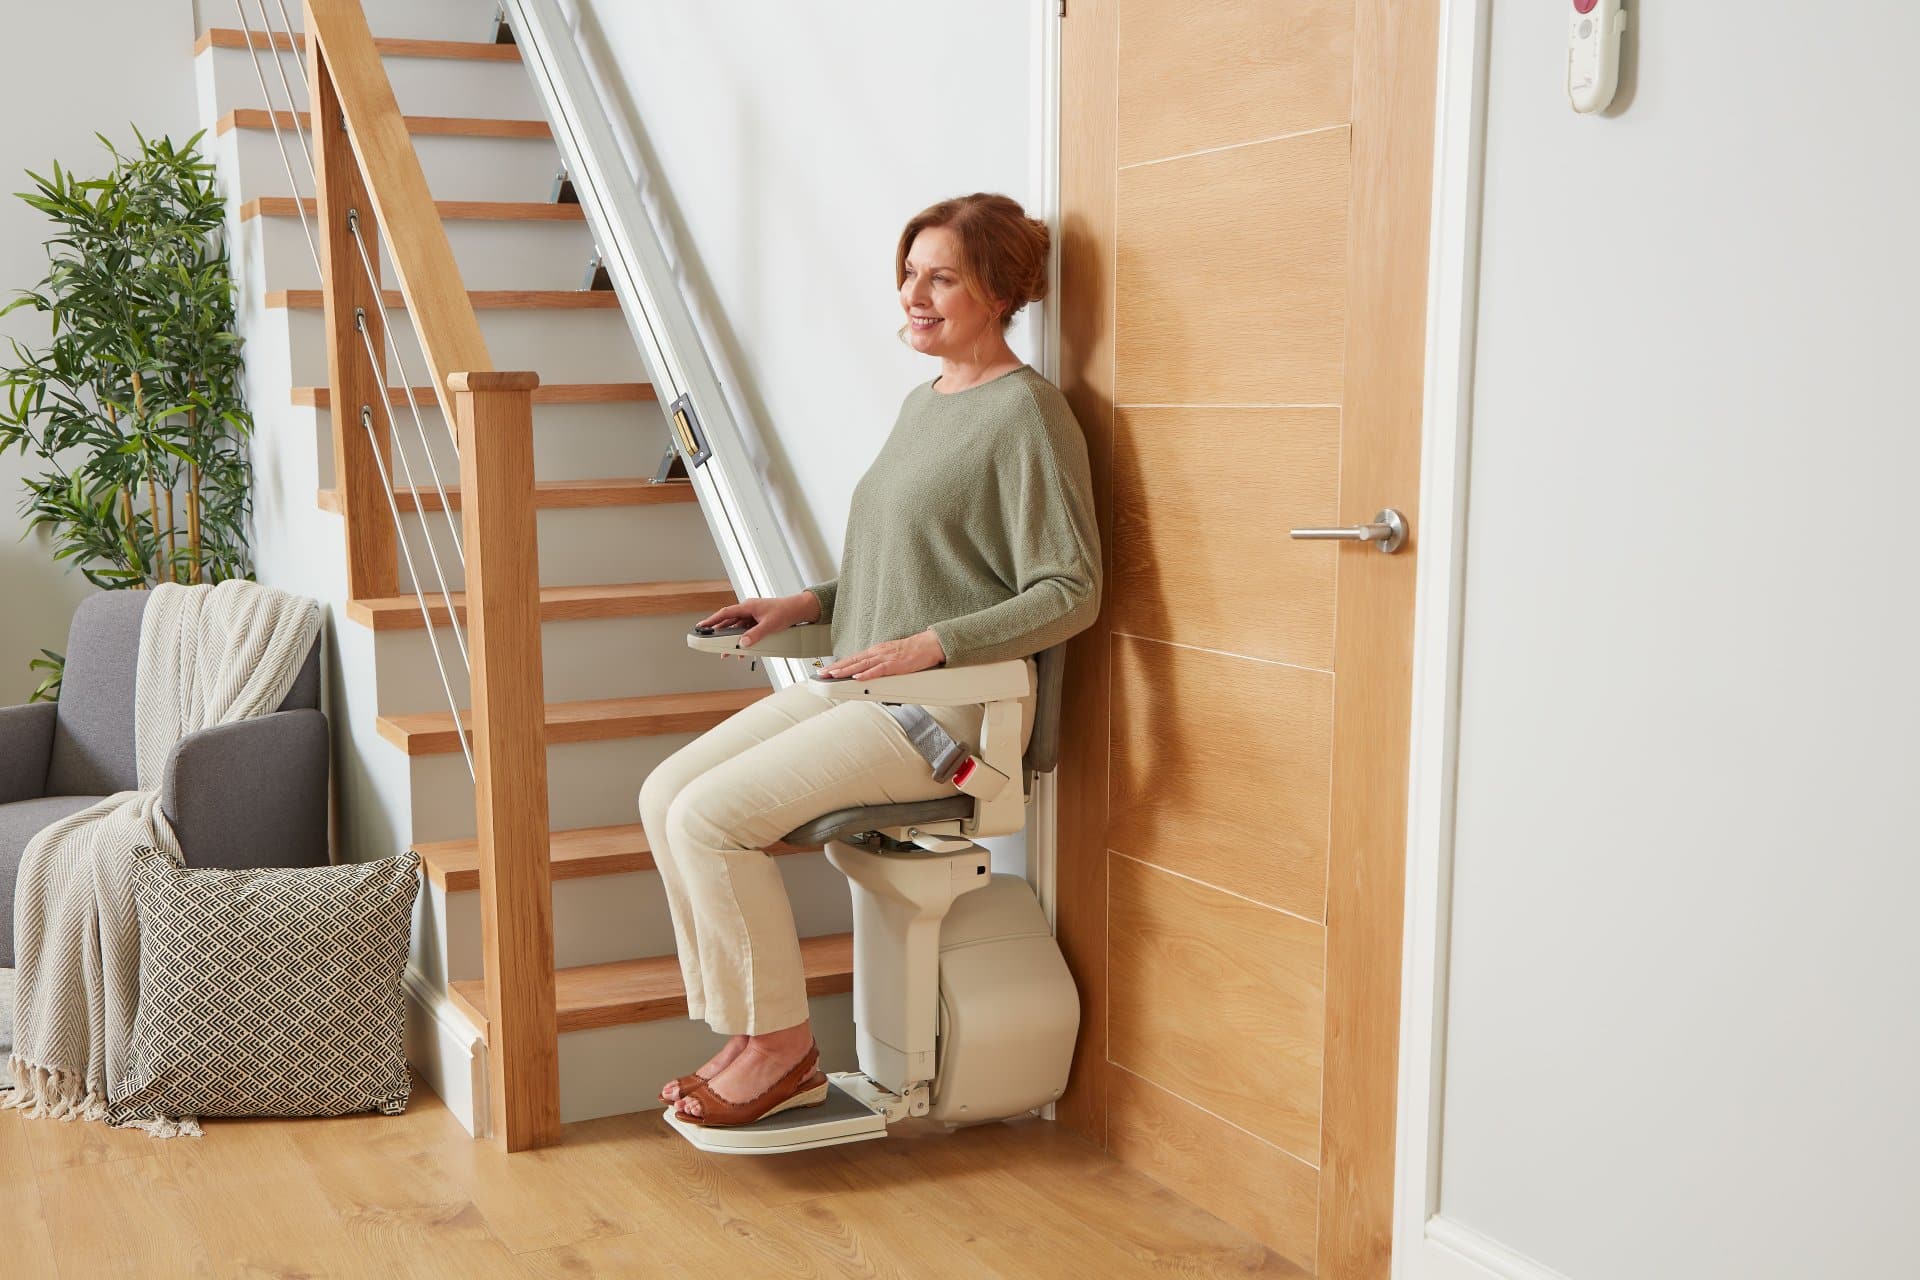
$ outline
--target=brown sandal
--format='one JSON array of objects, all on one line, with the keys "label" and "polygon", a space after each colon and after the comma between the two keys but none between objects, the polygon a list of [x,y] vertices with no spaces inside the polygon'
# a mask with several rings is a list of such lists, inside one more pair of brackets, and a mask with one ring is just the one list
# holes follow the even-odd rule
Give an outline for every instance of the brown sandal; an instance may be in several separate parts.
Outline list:
[{"label": "brown sandal", "polygon": [[678,1093],[672,1098],[668,1098],[665,1092],[666,1086],[663,1086],[658,1096],[660,1101],[668,1107],[674,1107],[680,1097],[688,1096],[690,1090],[709,1079],[696,1072],[681,1076],[671,1083],[677,1087]]},{"label": "brown sandal", "polygon": [[681,1096],[700,1100],[702,1115],[693,1116],[674,1106],[676,1118],[705,1127],[737,1127],[752,1124],[786,1110],[819,1105],[826,1100],[829,1087],[826,1077],[817,1071],[818,1047],[812,1046],[803,1059],[760,1095],[744,1102],[733,1102],[716,1095],[708,1081],[702,1080]]}]

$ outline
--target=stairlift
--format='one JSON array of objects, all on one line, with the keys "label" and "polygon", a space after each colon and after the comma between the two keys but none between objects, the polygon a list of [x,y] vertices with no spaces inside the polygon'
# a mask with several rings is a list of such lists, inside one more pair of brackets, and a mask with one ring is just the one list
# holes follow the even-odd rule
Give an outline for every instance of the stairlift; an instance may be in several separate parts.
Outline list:
[{"label": "stairlift", "polygon": [[[952,1127],[1014,1117],[1057,1100],[1067,1082],[1079,1019],[1078,992],[1033,891],[1021,876],[991,874],[988,852],[973,840],[1021,831],[1034,777],[1056,765],[1064,645],[1032,658],[863,680],[809,678],[808,687],[824,698],[928,706],[985,704],[979,756],[960,767],[953,797],[840,810],[814,819],[784,837],[795,845],[825,844],[828,861],[851,881],[854,925],[854,1011],[859,1071],[831,1073],[828,1101],[738,1128],[708,1128],[686,1122],[668,1107],[665,1120],[701,1150],[723,1154],[774,1154],[881,1138],[894,1121],[921,1116]],[[699,651],[817,660],[830,656],[828,626],[803,623],[741,649],[744,626],[689,633],[688,644]],[[1024,758],[1020,756],[1021,699],[1036,692],[1034,723]]]}]

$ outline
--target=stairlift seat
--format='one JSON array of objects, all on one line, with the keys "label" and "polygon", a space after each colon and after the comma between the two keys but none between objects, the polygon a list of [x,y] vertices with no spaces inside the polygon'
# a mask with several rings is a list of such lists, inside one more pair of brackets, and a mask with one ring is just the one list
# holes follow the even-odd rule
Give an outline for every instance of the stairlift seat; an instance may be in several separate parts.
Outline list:
[{"label": "stairlift seat", "polygon": [[785,837],[786,843],[803,848],[839,840],[862,845],[870,833],[886,828],[964,819],[972,814],[976,802],[972,796],[959,794],[934,800],[842,809],[818,817],[796,828]]}]

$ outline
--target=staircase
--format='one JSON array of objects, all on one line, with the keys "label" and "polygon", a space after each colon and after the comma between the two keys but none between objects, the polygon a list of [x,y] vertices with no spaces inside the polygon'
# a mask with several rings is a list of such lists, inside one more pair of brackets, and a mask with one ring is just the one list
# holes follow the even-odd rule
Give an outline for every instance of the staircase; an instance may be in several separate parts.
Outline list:
[{"label": "staircase", "polygon": [[[688,651],[682,637],[693,621],[735,597],[690,484],[654,481],[669,445],[667,424],[614,293],[584,288],[594,247],[578,205],[556,202],[558,154],[515,45],[492,43],[492,5],[481,0],[365,0],[366,19],[495,367],[538,372],[531,410],[539,587],[561,1121],[654,1108],[656,1086],[710,1053],[717,1039],[686,1017],[665,901],[635,806],[646,771],[689,740],[767,693],[765,673]],[[318,597],[328,606],[340,857],[366,860],[416,848],[426,869],[410,967],[409,1056],[425,1080],[476,1135],[488,1132],[488,1028],[475,793],[459,741],[471,697],[446,624],[468,607],[446,520],[463,507],[459,464],[430,385],[418,387],[425,439],[420,441],[394,372],[392,434],[414,450],[414,486],[393,479],[401,529],[420,565],[432,544],[454,590],[450,606],[432,589],[425,619],[404,562],[391,594],[356,594],[349,584],[322,285],[299,214],[317,212],[292,128],[312,139],[301,37],[266,33],[247,4],[251,35],[237,27],[206,30],[196,60],[202,123],[227,189],[255,436],[257,559],[261,580]],[[847,885],[815,849],[776,849],[801,930],[824,1059],[832,1067],[852,1065]],[[396,288],[382,295],[405,373],[417,382],[429,368]],[[278,47],[300,109],[290,110],[268,44]],[[434,643],[455,678],[450,705],[435,663]],[[422,453],[449,483],[420,481]],[[294,158],[284,164],[274,125]]]}]

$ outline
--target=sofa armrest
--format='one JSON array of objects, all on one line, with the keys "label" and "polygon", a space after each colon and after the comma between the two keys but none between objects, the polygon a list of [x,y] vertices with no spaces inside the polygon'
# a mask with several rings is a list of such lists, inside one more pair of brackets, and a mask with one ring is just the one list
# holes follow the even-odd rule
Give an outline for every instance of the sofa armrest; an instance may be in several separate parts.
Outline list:
[{"label": "sofa armrest", "polygon": [[217,726],[188,735],[176,744],[165,766],[160,803],[176,834],[187,866],[231,868],[313,866],[329,862],[329,735],[325,715],[319,711],[304,708]]},{"label": "sofa armrest", "polygon": [[1032,661],[1023,658],[999,662],[936,668],[906,674],[866,679],[827,679],[815,674],[809,681],[815,691],[832,700],[868,700],[936,706],[972,705],[1022,699],[1036,692]]},{"label": "sofa armrest", "polygon": [[57,703],[45,702],[0,708],[0,804],[43,797],[48,773],[57,714]]}]

